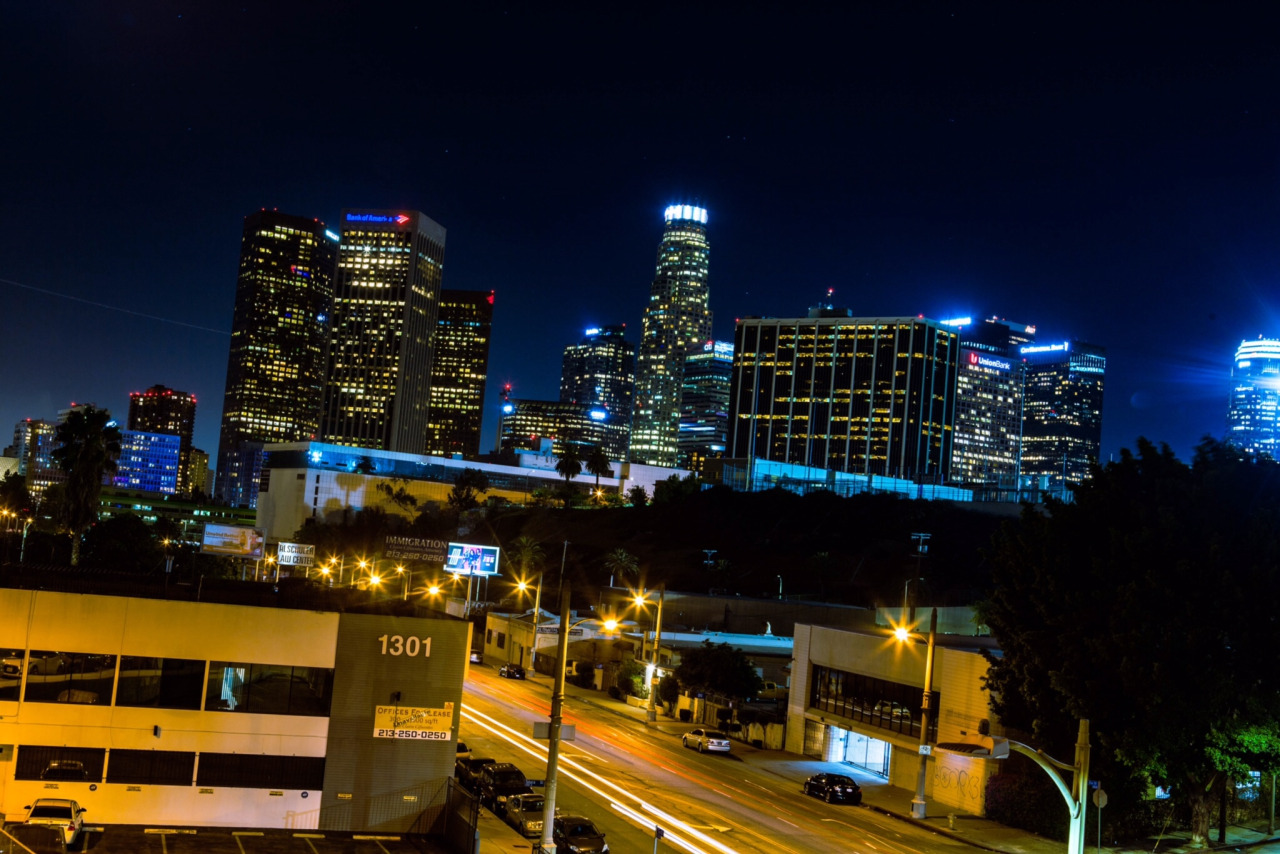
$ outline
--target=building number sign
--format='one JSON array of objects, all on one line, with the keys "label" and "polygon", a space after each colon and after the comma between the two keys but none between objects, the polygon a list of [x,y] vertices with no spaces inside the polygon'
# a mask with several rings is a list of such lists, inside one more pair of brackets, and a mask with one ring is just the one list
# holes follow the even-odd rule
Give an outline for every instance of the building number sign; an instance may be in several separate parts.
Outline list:
[{"label": "building number sign", "polygon": [[381,655],[420,657],[426,658],[430,656],[431,644],[431,637],[421,638],[414,636],[405,637],[398,635],[382,635],[378,639],[381,645]]}]

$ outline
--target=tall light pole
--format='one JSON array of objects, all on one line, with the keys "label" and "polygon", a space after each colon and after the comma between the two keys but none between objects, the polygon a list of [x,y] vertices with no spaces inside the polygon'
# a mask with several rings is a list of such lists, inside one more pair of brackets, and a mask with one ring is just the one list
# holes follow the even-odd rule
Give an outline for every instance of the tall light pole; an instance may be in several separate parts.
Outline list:
[{"label": "tall light pole", "polygon": [[915,797],[912,801],[912,817],[918,819],[926,818],[927,811],[925,796],[929,750],[928,737],[931,715],[931,700],[937,618],[937,608],[933,607],[931,611],[922,704],[921,725],[919,753],[919,765]]},{"label": "tall light pole", "polygon": [[659,594],[653,644],[651,656],[651,667],[648,675],[649,689],[646,716],[646,724],[650,726],[654,725],[657,717],[655,699],[658,692],[653,683],[653,679],[657,672],[657,667],[659,660],[662,614],[663,604],[665,596],[665,582],[659,586]]}]

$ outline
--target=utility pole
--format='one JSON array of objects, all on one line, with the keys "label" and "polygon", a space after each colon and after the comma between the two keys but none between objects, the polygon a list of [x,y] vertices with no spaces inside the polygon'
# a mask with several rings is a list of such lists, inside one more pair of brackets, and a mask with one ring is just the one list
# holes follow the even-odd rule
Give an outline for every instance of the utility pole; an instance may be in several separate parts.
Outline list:
[{"label": "utility pole", "polygon": [[571,615],[569,590],[564,588],[561,592],[558,652],[549,719],[547,766],[544,795],[543,827],[539,850],[548,854],[554,854],[556,847],[553,836],[558,777],[558,759],[564,697],[565,676],[567,661]]},{"label": "utility pole", "polygon": [[658,688],[653,683],[653,678],[657,673],[657,666],[659,662],[660,644],[663,605],[665,596],[665,583],[660,585],[653,645],[652,652],[652,672],[649,677],[649,692],[646,716],[646,724],[650,726],[655,725],[657,716],[655,701]]}]

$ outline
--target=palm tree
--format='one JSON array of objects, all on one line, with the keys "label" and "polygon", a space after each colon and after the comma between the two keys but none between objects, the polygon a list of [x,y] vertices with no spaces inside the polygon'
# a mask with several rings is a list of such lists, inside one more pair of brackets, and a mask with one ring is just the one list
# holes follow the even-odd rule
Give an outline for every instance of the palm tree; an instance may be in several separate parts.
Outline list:
[{"label": "palm tree", "polygon": [[530,536],[520,536],[511,542],[507,549],[511,558],[519,568],[522,578],[527,579],[532,572],[541,567],[544,557],[544,552],[540,544]]},{"label": "palm tree", "polygon": [[621,548],[617,548],[604,557],[604,567],[610,571],[610,586],[613,587],[613,578],[616,574],[624,579],[638,577],[639,569],[637,558]]},{"label": "palm tree", "polygon": [[572,500],[572,480],[582,473],[583,461],[576,446],[571,444],[564,444],[559,458],[554,469],[566,480],[564,498],[565,510],[570,508]]},{"label": "palm tree", "polygon": [[121,432],[107,410],[87,405],[73,409],[55,430],[55,447],[51,455],[55,463],[66,474],[64,520],[71,535],[71,565],[78,563],[82,535],[97,518],[103,477],[117,471],[116,460],[121,452]]},{"label": "palm tree", "polygon": [[598,500],[600,494],[599,481],[601,476],[609,477],[613,475],[608,456],[599,445],[593,447],[585,461],[585,465],[587,472],[595,476],[595,489],[594,494]]}]

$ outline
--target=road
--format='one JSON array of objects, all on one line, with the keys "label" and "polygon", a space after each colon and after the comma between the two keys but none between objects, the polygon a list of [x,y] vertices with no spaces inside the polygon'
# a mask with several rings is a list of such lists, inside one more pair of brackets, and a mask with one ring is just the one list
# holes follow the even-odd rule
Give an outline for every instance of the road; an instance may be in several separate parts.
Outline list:
[{"label": "road", "polygon": [[[653,827],[660,826],[666,833],[657,850],[750,854],[755,851],[806,854],[816,851],[856,852],[860,854],[912,854],[916,852],[973,852],[974,848],[863,807],[826,804],[801,793],[801,781],[780,776],[768,760],[768,753],[734,741],[733,754],[701,754],[681,747],[678,725],[664,724],[665,731],[646,728],[642,722],[566,697],[563,722],[576,725],[577,740],[562,743],[558,803],[559,811],[586,814],[605,832],[613,854],[648,854],[654,851]],[[546,743],[531,738],[533,721],[547,721],[550,695],[548,680],[505,680],[489,667],[472,667],[465,686],[461,732],[474,754],[516,763],[532,779],[545,777]]]}]

